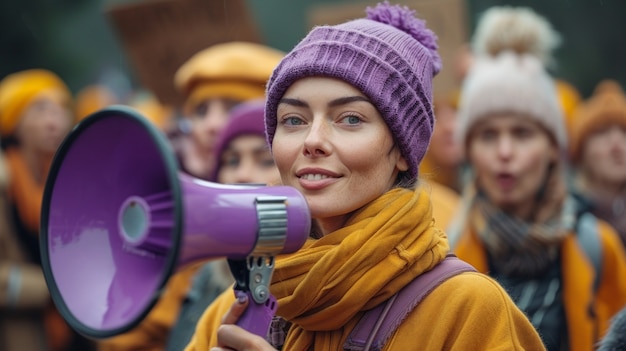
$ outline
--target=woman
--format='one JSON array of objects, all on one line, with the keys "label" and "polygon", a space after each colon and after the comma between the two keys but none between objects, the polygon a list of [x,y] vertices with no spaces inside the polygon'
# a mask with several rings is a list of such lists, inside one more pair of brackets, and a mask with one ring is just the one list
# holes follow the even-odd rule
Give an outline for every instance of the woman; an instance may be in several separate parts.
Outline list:
[{"label": "woman", "polygon": [[[47,350],[60,351],[93,349],[93,344],[70,329],[51,302],[40,265],[39,240],[40,213],[45,182],[52,159],[59,145],[74,123],[74,117],[71,111],[71,93],[63,81],[55,73],[42,69],[31,69],[9,74],[0,81],[0,136],[5,154],[8,173],[7,194],[11,221],[6,227],[16,229],[11,241],[16,244],[0,248],[0,295],[4,297],[7,290],[7,299],[2,298],[0,325],[0,350]],[[0,236],[13,236],[12,232]]]},{"label": "woman", "polygon": [[231,109],[239,103],[264,97],[266,83],[272,71],[284,54],[280,51],[267,46],[253,43],[235,41],[213,45],[195,54],[178,69],[174,78],[174,83],[184,100],[182,111],[185,120],[189,126],[189,137],[182,140],[171,140],[178,149],[181,168],[193,176],[204,179],[213,172],[215,164],[215,144],[228,119]]},{"label": "woman", "polygon": [[[459,257],[499,281],[535,325],[548,350],[590,350],[606,330],[610,319],[626,302],[626,255],[613,229],[601,221],[587,232],[578,223],[576,202],[568,196],[564,171],[567,151],[565,126],[554,83],[536,56],[504,52],[494,57],[482,57],[475,62],[464,84],[459,112],[458,136],[474,176],[466,188],[464,210],[457,230],[450,233],[454,251]],[[602,267],[596,273],[581,238],[590,234],[601,250]],[[598,274],[599,286],[594,288],[594,278]]]},{"label": "woman", "polygon": [[[266,112],[266,132],[283,183],[301,191],[306,198],[317,228],[300,252],[277,258],[271,289],[278,302],[277,317],[268,336],[272,344],[233,324],[247,304],[245,299],[235,303],[232,291],[226,292],[203,314],[187,350],[230,349],[340,350],[364,312],[384,302],[422,273],[429,271],[444,259],[449,249],[445,234],[433,226],[430,201],[427,191],[414,191],[419,164],[427,149],[434,122],[432,111],[432,79],[441,67],[434,34],[406,8],[383,3],[368,11],[368,17],[333,26],[316,27],[284,58],[274,71],[268,85]],[[540,339],[526,318],[496,283],[484,275],[469,272],[454,276],[436,288],[398,327],[385,345],[384,350],[428,349],[433,350],[502,349],[543,349]]]},{"label": "woman", "polygon": [[216,146],[216,154],[217,162],[215,170],[210,178],[211,181],[226,184],[238,184],[245,183],[268,184],[272,185],[280,183],[280,175],[273,159],[265,138],[264,127],[264,114],[265,100],[253,100],[241,104],[234,108],[227,124],[221,134]]},{"label": "woman", "polygon": [[626,248],[626,96],[618,83],[611,80],[606,80],[599,83],[592,97],[579,106],[572,123],[572,158],[577,174],[575,183],[577,190],[591,202],[591,211],[597,216],[608,222],[618,233]]}]

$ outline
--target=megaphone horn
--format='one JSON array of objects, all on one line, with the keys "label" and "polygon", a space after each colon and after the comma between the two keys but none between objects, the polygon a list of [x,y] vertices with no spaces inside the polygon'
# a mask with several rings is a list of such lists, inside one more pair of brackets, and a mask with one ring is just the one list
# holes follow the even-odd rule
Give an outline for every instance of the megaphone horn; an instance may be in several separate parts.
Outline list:
[{"label": "megaphone horn", "polygon": [[[268,187],[257,185],[223,185],[197,179],[179,171],[177,160],[166,137],[146,119],[128,107],[111,106],[81,121],[67,136],[55,154],[45,188],[42,208],[40,240],[43,271],[54,302],[64,319],[78,332],[91,338],[105,338],[128,331],[140,322],[156,302],[171,274],[183,266],[197,261],[223,257],[229,259],[236,275],[238,288],[251,296],[255,304],[240,324],[259,335],[265,333],[275,307],[267,290],[273,267],[272,256],[297,251],[304,243],[310,231],[310,214],[304,197],[294,188],[284,186]],[[270,259],[267,264],[259,265],[249,258]]]}]

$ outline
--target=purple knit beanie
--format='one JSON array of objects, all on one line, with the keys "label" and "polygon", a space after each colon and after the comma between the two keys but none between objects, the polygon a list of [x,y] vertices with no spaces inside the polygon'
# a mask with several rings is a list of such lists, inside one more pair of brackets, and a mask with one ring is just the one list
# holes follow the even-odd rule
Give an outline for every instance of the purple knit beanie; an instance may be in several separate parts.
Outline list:
[{"label": "purple knit beanie", "polygon": [[404,6],[392,5],[385,1],[372,8],[367,7],[367,17],[332,26],[319,26],[313,29],[291,52],[287,54],[275,69],[268,83],[265,123],[268,142],[271,147],[276,128],[278,103],[291,84],[304,77],[322,76],[340,79],[360,89],[376,107],[388,125],[402,154],[409,164],[409,170],[403,175],[406,181],[416,181],[419,164],[427,151],[434,125],[432,82],[435,75],[440,71],[442,64],[437,51],[437,36],[425,26],[425,22],[415,17],[415,12]]},{"label": "purple knit beanie", "polygon": [[219,171],[221,167],[221,155],[232,141],[236,138],[243,135],[257,135],[261,137],[265,137],[264,118],[265,100],[262,99],[258,100],[253,100],[241,103],[231,110],[229,121],[221,132],[215,148],[216,161],[217,163],[209,179],[215,182]]}]

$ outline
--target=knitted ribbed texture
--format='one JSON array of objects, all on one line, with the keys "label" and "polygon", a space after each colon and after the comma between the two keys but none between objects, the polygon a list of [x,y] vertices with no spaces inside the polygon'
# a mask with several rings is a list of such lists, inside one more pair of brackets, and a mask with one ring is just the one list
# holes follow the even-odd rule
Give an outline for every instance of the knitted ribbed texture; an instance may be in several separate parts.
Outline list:
[{"label": "knitted ribbed texture", "polygon": [[288,88],[296,81],[304,77],[321,76],[337,78],[349,83],[363,92],[377,108],[389,127],[403,155],[409,164],[409,169],[404,176],[410,181],[417,178],[418,167],[428,147],[434,125],[432,101],[432,80],[441,68],[441,62],[436,50],[436,36],[424,27],[423,21],[410,17],[414,13],[405,8],[393,7],[385,3],[369,10],[368,15],[372,18],[381,10],[391,17],[385,20],[404,27],[399,29],[390,24],[379,22],[380,18],[372,19],[359,19],[334,26],[322,26],[314,28],[276,67],[268,84],[265,122],[268,141],[271,146],[276,127],[278,103]]}]

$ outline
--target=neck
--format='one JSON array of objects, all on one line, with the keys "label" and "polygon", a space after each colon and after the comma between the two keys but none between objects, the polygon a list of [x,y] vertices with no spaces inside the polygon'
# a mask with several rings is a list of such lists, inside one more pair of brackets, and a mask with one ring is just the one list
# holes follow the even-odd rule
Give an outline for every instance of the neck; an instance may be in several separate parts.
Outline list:
[{"label": "neck", "polygon": [[29,172],[38,183],[43,183],[46,178],[53,158],[53,154],[44,154],[28,148],[20,148],[19,151],[23,158],[29,171]]},{"label": "neck", "polygon": [[581,186],[586,192],[594,197],[613,198],[611,197],[621,196],[626,189],[626,182],[597,181],[589,177],[583,177],[581,180]]},{"label": "neck", "polygon": [[502,210],[510,215],[525,221],[530,221],[533,219],[532,217],[535,206],[534,202],[528,201],[528,203],[519,204],[506,207],[503,207]]},{"label": "neck", "polygon": [[328,218],[320,219],[315,219],[314,223],[315,223],[313,230],[316,232],[316,236],[321,237],[325,236],[343,227],[347,222],[349,218],[352,214],[348,214],[348,215],[332,217]]}]

